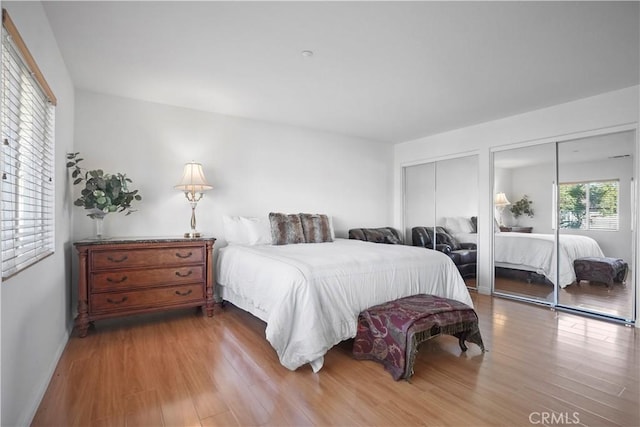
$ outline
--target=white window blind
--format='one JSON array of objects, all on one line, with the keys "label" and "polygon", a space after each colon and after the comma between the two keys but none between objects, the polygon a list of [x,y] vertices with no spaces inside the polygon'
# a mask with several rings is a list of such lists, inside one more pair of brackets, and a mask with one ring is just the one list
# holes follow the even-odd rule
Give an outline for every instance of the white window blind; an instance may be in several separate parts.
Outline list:
[{"label": "white window blind", "polygon": [[2,264],[2,278],[6,279],[54,252],[54,138],[54,107],[39,85],[12,37],[7,30],[3,13],[2,42],[2,98],[0,114],[2,133],[0,166],[1,170],[0,232]]},{"label": "white window blind", "polygon": [[615,181],[595,182],[589,183],[587,201],[588,199],[588,228],[592,230],[606,230],[617,231],[619,228],[618,204],[619,194],[619,181]]}]

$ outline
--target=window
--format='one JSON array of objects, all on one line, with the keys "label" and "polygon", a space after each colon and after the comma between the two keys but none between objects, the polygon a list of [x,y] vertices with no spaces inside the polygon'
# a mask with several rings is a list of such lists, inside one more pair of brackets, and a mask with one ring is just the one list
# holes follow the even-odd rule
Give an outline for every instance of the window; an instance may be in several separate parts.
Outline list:
[{"label": "window", "polygon": [[6,279],[54,252],[54,184],[53,180],[54,144],[54,112],[55,98],[7,13],[4,9],[2,15],[2,75],[0,120],[2,137],[0,161],[1,173],[0,202],[0,233],[2,278]]},{"label": "window", "polygon": [[570,183],[561,183],[559,187],[560,195],[560,228],[571,229],[617,231],[619,224],[618,210],[619,190],[619,180],[610,180],[609,181]]}]

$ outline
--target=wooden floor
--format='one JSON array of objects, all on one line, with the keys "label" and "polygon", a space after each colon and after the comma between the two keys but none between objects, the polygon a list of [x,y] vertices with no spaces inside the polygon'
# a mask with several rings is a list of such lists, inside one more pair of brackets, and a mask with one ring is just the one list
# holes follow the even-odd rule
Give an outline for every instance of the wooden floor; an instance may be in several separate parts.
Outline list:
[{"label": "wooden floor", "polygon": [[640,426],[639,401],[640,352],[637,329],[554,311],[547,308],[473,293],[483,339],[490,352],[483,354],[473,343],[466,354],[460,352],[456,339],[444,335],[422,344],[411,381],[395,382],[379,363],[351,359],[349,342],[342,343],[327,352],[324,368],[316,375],[306,366],[292,372],[282,367],[264,336],[264,323],[230,305],[211,319],[192,310],[101,322],[83,339],[71,337],[32,424],[36,426],[174,426],[294,425],[388,426],[392,425],[509,426],[541,425]]},{"label": "wooden floor", "polygon": [[[632,283],[615,283],[609,286],[604,283],[581,281],[579,284],[575,283],[560,289],[558,297],[558,304],[578,309],[625,319],[631,319],[633,315],[634,292]],[[551,303],[554,297],[553,293],[554,289],[552,283],[540,283],[517,280],[495,276],[495,291],[508,295],[523,296],[532,299]]]}]

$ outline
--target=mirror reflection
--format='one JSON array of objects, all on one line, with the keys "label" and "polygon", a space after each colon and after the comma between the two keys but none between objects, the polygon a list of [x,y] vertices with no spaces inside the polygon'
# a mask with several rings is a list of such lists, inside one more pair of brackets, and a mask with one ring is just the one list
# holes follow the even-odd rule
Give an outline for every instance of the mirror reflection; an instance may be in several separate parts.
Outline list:
[{"label": "mirror reflection", "polygon": [[[631,320],[633,314],[634,286],[631,271],[633,255],[632,204],[632,194],[635,148],[635,132],[629,131],[558,143],[558,197],[559,257],[560,265],[571,264],[575,274],[562,278],[558,292],[558,305]],[[581,252],[579,258],[568,251],[577,245],[581,247],[573,250]]]},{"label": "mirror reflection", "polygon": [[635,131],[629,131],[507,150],[494,153],[494,204],[495,212],[494,245],[494,293],[552,304],[594,314],[598,314],[625,320],[632,320],[635,285],[631,271],[634,252],[632,198],[634,181]]},{"label": "mirror reflection", "polygon": [[476,288],[477,262],[478,156],[474,155],[404,167],[405,209],[405,241],[411,244],[446,253],[453,261],[468,287]]},{"label": "mirror reflection", "polygon": [[555,173],[555,144],[543,144],[497,152],[494,156],[494,201],[495,211],[494,232],[494,264],[495,271],[494,292],[552,303],[555,281],[555,235],[552,227],[553,219],[553,189]]}]

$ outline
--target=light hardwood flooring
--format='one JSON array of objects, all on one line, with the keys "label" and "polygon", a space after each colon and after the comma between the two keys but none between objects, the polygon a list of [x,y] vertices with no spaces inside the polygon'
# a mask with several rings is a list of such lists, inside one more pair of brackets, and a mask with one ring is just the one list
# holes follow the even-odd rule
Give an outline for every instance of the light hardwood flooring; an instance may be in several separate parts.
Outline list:
[{"label": "light hardwood flooring", "polygon": [[411,381],[395,382],[379,363],[353,360],[348,340],[327,352],[324,368],[315,375],[307,365],[293,372],[282,367],[264,336],[265,323],[229,304],[211,319],[191,310],[99,322],[86,338],[71,337],[33,421],[32,426],[155,426],[314,425],[367,426],[416,425],[450,426],[533,425],[639,426],[640,348],[635,328],[553,311],[548,308],[472,293],[487,351],[484,355],[474,343],[462,354],[455,338],[442,335],[421,345]]}]

